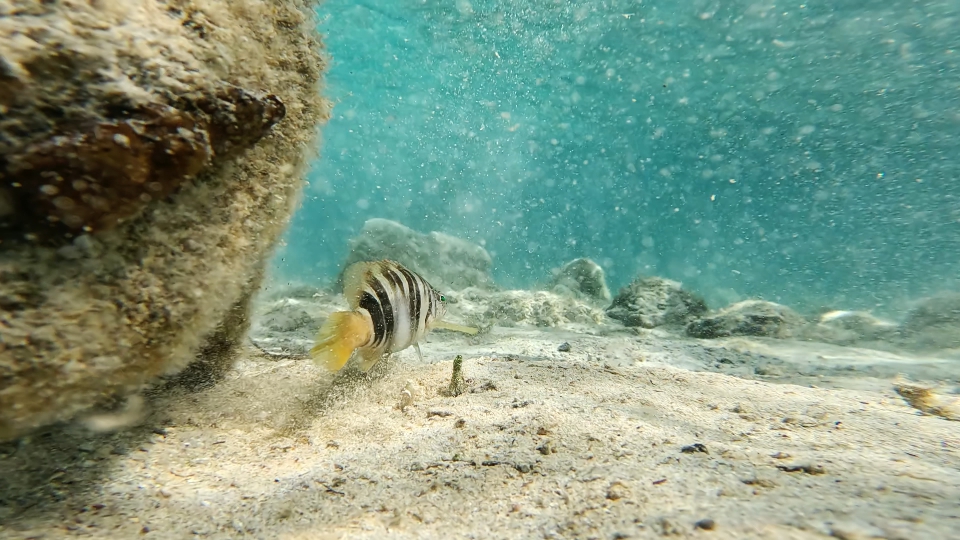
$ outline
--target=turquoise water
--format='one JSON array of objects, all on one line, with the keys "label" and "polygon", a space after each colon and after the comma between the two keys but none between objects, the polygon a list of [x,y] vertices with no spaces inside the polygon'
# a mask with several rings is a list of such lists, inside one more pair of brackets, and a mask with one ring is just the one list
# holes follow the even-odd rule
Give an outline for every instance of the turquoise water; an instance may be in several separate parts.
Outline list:
[{"label": "turquoise water", "polygon": [[483,244],[493,256],[495,279],[505,287],[530,287],[568,259],[587,255],[605,267],[612,289],[625,284],[639,273],[669,277],[702,294],[714,308],[745,297],[761,297],[809,310],[825,305],[851,309],[894,310],[905,300],[957,286],[960,264],[960,16],[960,1],[761,3],[749,1],[647,1],[447,0],[327,0],[321,9],[323,33],[332,62],[326,92],[337,104],[323,135],[322,158],[314,164],[301,207],[274,262],[279,276],[324,283],[334,276],[347,253],[347,240],[371,217],[391,218],[422,232],[438,230]]}]

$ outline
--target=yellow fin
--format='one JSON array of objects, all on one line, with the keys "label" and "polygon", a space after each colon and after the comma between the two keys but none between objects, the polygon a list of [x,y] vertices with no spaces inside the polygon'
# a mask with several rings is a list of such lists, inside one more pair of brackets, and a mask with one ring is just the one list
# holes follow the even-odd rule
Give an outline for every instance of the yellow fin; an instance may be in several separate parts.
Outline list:
[{"label": "yellow fin", "polygon": [[435,321],[432,326],[435,328],[440,328],[475,335],[479,332],[479,329],[474,328],[455,324],[440,320],[441,321]]},{"label": "yellow fin", "polygon": [[310,357],[318,364],[324,366],[331,371],[338,371],[343,367],[357,348],[369,340],[371,333],[370,326],[363,316],[355,312],[335,312],[330,315],[319,331],[316,344],[309,352]]}]

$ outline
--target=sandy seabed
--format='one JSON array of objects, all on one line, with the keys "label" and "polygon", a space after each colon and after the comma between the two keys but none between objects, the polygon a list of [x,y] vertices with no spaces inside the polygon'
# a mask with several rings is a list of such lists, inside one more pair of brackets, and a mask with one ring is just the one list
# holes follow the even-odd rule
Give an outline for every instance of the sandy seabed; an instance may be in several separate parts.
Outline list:
[{"label": "sandy seabed", "polygon": [[[333,376],[295,355],[275,357],[251,345],[225,381],[203,391],[163,393],[147,399],[148,415],[139,426],[113,434],[94,434],[77,424],[56,427],[0,448],[0,537],[5,538],[318,538],[746,538],[941,539],[960,537],[960,423],[916,411],[895,392],[891,382],[898,372],[919,380],[960,376],[960,362],[809,342],[739,338],[705,341],[619,327],[583,329],[497,327],[475,338],[436,330],[423,345],[423,361],[409,348],[365,375],[349,368]],[[466,393],[448,396],[454,356],[463,355]]]}]

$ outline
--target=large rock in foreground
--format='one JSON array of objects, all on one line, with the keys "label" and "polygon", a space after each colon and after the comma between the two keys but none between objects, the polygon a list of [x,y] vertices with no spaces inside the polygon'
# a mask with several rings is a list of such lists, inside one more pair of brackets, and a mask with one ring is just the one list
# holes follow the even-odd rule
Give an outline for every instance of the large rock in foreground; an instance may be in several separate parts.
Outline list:
[{"label": "large rock in foreground", "polygon": [[638,277],[628,286],[621,289],[606,313],[611,318],[620,320],[625,326],[632,327],[654,328],[659,326],[683,324],[707,311],[707,307],[704,301],[681,287],[680,283],[657,277]]},{"label": "large rock in foreground", "polygon": [[375,218],[367,221],[358,235],[349,241],[350,252],[344,265],[344,269],[355,262],[389,259],[399,262],[422,276],[435,287],[441,290],[462,290],[468,287],[487,289],[495,288],[490,272],[492,264],[492,258],[483,247],[455,237],[438,232],[422,234],[394,221]]},{"label": "large rock in foreground", "polygon": [[12,0],[0,4],[0,440],[12,438],[39,426],[68,418],[116,394],[136,390],[161,375],[179,372],[204,351],[193,378],[212,378],[231,362],[233,349],[246,331],[248,298],[259,287],[262,265],[297,203],[306,158],[312,154],[318,124],[329,114],[329,105],[318,94],[324,64],[312,0],[129,0],[114,2]]}]

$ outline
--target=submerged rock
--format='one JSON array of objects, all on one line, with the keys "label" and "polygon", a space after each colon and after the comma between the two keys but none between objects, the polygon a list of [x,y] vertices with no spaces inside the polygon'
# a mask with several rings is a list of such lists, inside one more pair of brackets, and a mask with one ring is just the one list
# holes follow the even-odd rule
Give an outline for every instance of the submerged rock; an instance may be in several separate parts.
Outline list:
[{"label": "submerged rock", "polygon": [[475,289],[469,289],[452,295],[448,312],[473,324],[483,327],[493,324],[504,326],[521,326],[556,327],[571,324],[583,324],[594,325],[603,323],[605,319],[603,311],[576,299],[545,291],[535,291],[515,290],[496,292],[491,292]]},{"label": "submerged rock", "polygon": [[805,319],[788,307],[771,302],[760,300],[747,300],[729,306],[712,315],[690,322],[686,328],[686,333],[693,337],[709,339],[732,336],[763,336],[785,338],[797,336],[807,324]]},{"label": "submerged rock", "polygon": [[460,290],[470,287],[490,289],[495,287],[491,275],[492,259],[484,248],[468,241],[438,232],[422,234],[394,221],[376,218],[367,221],[357,236],[349,240],[350,252],[344,264],[343,269],[356,262],[389,259],[396,261],[419,274],[435,287],[442,290]]},{"label": "submerged rock", "polygon": [[682,324],[708,311],[704,300],[681,288],[681,283],[657,277],[638,277],[628,286],[621,289],[611,306],[607,308],[606,313],[611,318],[620,320],[625,326],[651,328],[672,324]]},{"label": "submerged rock", "polygon": [[11,439],[40,426],[67,419],[115,395],[136,391],[161,376],[179,372],[194,361],[190,379],[215,380],[232,362],[233,352],[247,331],[249,300],[259,287],[264,262],[295,206],[318,124],[329,115],[329,103],[320,97],[318,87],[324,67],[313,1],[277,0],[262,3],[213,0],[94,2],[43,2],[13,0],[0,20],[0,290],[0,440]]},{"label": "submerged rock", "polygon": [[907,315],[900,327],[900,339],[905,347],[921,349],[937,349],[960,348],[960,293],[953,292],[931,297],[921,300]]},{"label": "submerged rock", "polygon": [[610,302],[611,294],[606,282],[604,270],[596,263],[589,258],[579,258],[567,263],[557,271],[550,283],[549,289],[554,292],[576,297],[582,297],[602,302]]},{"label": "submerged rock", "polygon": [[809,327],[804,331],[806,338],[821,341],[839,344],[850,344],[862,341],[889,340],[896,336],[898,325],[893,322],[880,319],[867,312],[858,311],[832,310],[823,313],[816,319],[816,324]]}]

